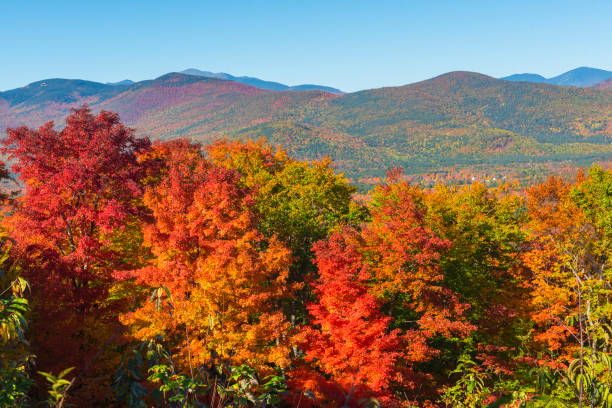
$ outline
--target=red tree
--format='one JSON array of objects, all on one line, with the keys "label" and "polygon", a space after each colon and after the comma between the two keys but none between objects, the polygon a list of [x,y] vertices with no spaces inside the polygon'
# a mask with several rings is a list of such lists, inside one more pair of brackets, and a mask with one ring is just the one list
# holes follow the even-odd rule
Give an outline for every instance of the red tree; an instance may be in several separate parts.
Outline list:
[{"label": "red tree", "polygon": [[318,303],[308,305],[314,327],[305,328],[305,359],[315,365],[329,380],[313,372],[304,371],[298,372],[296,386],[314,391],[317,398],[325,400],[333,406],[358,406],[366,398],[374,397],[385,402],[390,399],[390,383],[393,379],[396,359],[400,355],[398,331],[388,331],[391,318],[382,315],[379,302],[367,290],[370,273],[355,245],[349,241],[358,239],[357,232],[348,229],[341,233],[336,233],[327,240],[319,242],[314,248],[320,277],[314,285],[314,291],[318,298]]},{"label": "red tree", "polygon": [[[66,120],[66,126],[58,132],[51,121],[37,130],[24,127],[8,130],[8,135],[3,141],[3,151],[14,163],[12,168],[25,186],[16,211],[9,221],[12,228],[11,234],[21,250],[26,267],[25,274],[32,284],[36,317],[34,322],[35,338],[34,348],[38,358],[39,369],[56,371],[71,365],[83,368],[91,373],[93,360],[99,360],[101,344],[107,343],[112,332],[107,325],[117,320],[113,315],[103,312],[110,306],[106,300],[111,281],[111,271],[133,262],[131,251],[138,243],[137,200],[141,193],[141,167],[137,162],[137,155],[150,147],[149,139],[135,137],[134,132],[120,123],[118,115],[104,111],[94,117],[86,106],[75,110]],[[96,381],[75,383],[73,393],[83,386],[90,387],[84,394],[95,394],[94,385]]]}]

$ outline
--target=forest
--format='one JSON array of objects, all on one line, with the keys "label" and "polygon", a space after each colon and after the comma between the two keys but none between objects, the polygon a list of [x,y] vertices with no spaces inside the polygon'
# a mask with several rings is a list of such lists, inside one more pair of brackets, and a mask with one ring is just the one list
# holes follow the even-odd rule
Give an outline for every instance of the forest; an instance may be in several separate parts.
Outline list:
[{"label": "forest", "polygon": [[366,194],[359,194],[330,159],[302,161],[263,139],[217,140],[205,146],[186,138],[154,142],[121,123],[119,116],[106,110],[96,114],[85,106],[72,110],[61,130],[50,122],[39,128],[9,128],[0,143],[6,161],[0,172],[3,182],[0,239],[0,407],[298,407],[357,408],[612,407],[612,264],[612,170],[597,165],[578,173],[572,181],[554,175],[520,188],[509,184],[416,184],[396,166]]},{"label": "forest", "polygon": [[594,162],[606,161],[612,154],[612,91],[506,81],[475,73],[458,71],[408,85],[366,90],[339,95],[318,91],[280,92],[267,91],[236,82],[175,73],[125,86],[118,86],[86,81],[53,79],[0,93],[0,128],[25,125],[37,127],[51,120],[61,123],[73,107],[87,103],[95,111],[105,110],[118,113],[123,123],[154,139],[192,139],[207,145],[220,138],[247,140],[265,138],[271,145],[280,145],[294,158],[309,161],[330,157],[336,169],[344,173],[353,185],[365,192],[384,179],[388,168],[401,165],[406,175],[424,181],[433,173],[441,181],[470,183],[473,177],[486,180],[491,172],[517,181],[523,186],[531,184],[534,178],[561,173],[565,167],[588,167]]}]

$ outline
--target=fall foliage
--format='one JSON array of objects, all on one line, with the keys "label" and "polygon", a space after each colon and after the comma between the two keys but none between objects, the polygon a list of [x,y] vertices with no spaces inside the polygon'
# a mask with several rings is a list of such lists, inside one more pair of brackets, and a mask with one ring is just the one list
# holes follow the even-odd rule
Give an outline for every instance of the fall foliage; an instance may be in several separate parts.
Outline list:
[{"label": "fall foliage", "polygon": [[553,177],[522,189],[515,185],[415,183],[396,167],[367,194],[359,194],[329,159],[302,161],[263,140],[217,141],[207,146],[185,139],[151,142],[123,125],[115,113],[92,113],[86,106],[72,111],[61,130],[51,122],[37,129],[9,129],[2,143],[10,165],[0,167],[0,179],[16,178],[16,187],[2,193],[0,240],[0,407],[52,406],[105,407],[423,407],[609,407],[612,402],[611,324],[612,170],[596,166],[570,180]]}]

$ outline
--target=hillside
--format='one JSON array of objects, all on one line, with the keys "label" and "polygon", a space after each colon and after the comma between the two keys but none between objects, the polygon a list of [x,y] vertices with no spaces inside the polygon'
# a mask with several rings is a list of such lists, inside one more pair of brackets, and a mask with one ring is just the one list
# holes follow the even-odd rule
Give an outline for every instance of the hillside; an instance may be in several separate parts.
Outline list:
[{"label": "hillside", "polygon": [[534,83],[505,81],[470,72],[453,72],[425,81],[400,87],[381,88],[340,95],[317,91],[285,92],[267,91],[237,82],[175,73],[130,85],[113,86],[93,83],[77,84],[67,88],[33,85],[0,94],[0,123],[2,127],[24,124],[37,126],[50,119],[61,120],[71,106],[87,103],[95,110],[104,109],[118,112],[126,123],[155,138],[188,137],[206,142],[221,137],[243,138],[265,137],[272,142],[281,144],[297,157],[311,159],[328,155],[355,180],[365,180],[383,175],[386,169],[394,165],[403,165],[411,175],[443,170],[451,173],[463,169],[491,172],[525,169],[543,165],[555,167],[569,163],[588,164],[596,160],[605,160],[612,155],[612,93],[592,88],[570,88]]},{"label": "hillside", "polygon": [[592,86],[593,88],[600,89],[612,89],[612,78],[609,79],[601,82],[600,82]]}]

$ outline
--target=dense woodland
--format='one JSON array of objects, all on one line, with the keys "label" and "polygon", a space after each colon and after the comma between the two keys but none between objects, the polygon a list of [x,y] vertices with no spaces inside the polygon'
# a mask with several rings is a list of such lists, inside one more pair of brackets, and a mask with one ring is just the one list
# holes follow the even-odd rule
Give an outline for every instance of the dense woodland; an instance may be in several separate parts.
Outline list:
[{"label": "dense woodland", "polygon": [[319,160],[329,155],[338,170],[344,172],[354,185],[364,192],[384,180],[386,169],[398,165],[415,180],[428,182],[432,173],[438,181],[452,183],[471,183],[472,177],[482,180],[504,177],[519,181],[523,187],[541,176],[558,173],[565,167],[584,167],[612,156],[612,92],[608,90],[556,86],[545,84],[506,81],[471,72],[451,72],[428,80],[404,86],[373,89],[339,95],[318,91],[294,92],[272,92],[232,81],[174,73],[129,85],[116,86],[86,81],[54,79],[34,83],[22,88],[0,93],[0,127],[38,126],[50,120],[62,122],[71,107],[87,103],[96,111],[105,110],[119,113],[123,122],[154,139],[189,138],[207,145],[224,136],[245,141],[265,137],[272,145],[282,145],[291,156],[303,160]]},{"label": "dense woodland", "polygon": [[50,123],[38,129],[9,129],[1,144],[9,164],[2,172],[6,187],[1,223],[2,245],[0,283],[0,406],[9,407],[401,407],[612,407],[611,335],[612,171],[597,166],[578,174],[572,183],[555,176],[520,191],[505,184],[492,188],[478,183],[462,186],[436,185],[430,188],[411,183],[397,167],[367,195],[359,195],[330,160],[300,161],[263,141],[217,141],[207,146],[183,139],[152,143],[120,123],[118,115],[106,112],[93,115],[86,107],[73,111],[60,131]]}]

